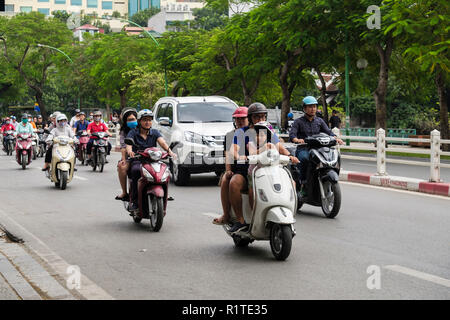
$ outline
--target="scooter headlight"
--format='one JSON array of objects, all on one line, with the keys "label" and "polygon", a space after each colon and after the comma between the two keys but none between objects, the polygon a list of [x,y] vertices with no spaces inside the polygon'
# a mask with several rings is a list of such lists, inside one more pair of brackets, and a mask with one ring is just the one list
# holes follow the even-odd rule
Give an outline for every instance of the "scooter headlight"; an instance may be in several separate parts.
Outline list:
[{"label": "scooter headlight", "polygon": [[169,171],[166,167],[165,173],[164,171],[163,175],[161,179],[161,182],[165,182],[170,175],[170,169]]},{"label": "scooter headlight", "polygon": [[142,168],[142,172],[144,177],[150,182],[154,182],[154,179],[152,175],[144,168]]},{"label": "scooter headlight", "polygon": [[73,153],[72,149],[71,151],[70,149],[68,153],[67,152],[67,156],[63,156],[59,151],[59,150],[56,149],[56,153],[57,155],[60,159],[60,160],[64,161],[68,161],[71,157]]},{"label": "scooter headlight", "polygon": [[68,139],[64,138],[60,137],[62,138],[59,138],[59,142],[58,143],[63,146],[68,144],[69,140],[68,142]]}]

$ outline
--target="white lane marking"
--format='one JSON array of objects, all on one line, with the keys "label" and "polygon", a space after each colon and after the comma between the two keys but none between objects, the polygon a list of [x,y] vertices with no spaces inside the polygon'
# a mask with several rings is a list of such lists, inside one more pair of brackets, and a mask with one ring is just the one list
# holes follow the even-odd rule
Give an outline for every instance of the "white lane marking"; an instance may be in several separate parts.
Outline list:
[{"label": "white lane marking", "polygon": [[82,177],[78,176],[75,176],[74,174],[73,178],[76,179],[84,181],[87,181],[89,179],[87,178]]},{"label": "white lane marking", "polygon": [[450,288],[450,280],[426,273],[398,265],[388,265],[383,268],[393,271],[405,274],[414,277],[437,284],[448,287]]},{"label": "white lane marking", "polygon": [[450,200],[450,197],[430,194],[425,193],[421,192],[406,190],[401,190],[399,189],[386,187],[371,185],[359,183],[344,181],[339,181],[340,184],[352,185],[353,186],[369,188],[382,189],[382,190],[395,192],[404,193],[411,195],[429,197],[444,200]]},{"label": "white lane marking", "polygon": [[214,218],[217,218],[221,216],[220,214],[216,213],[211,213],[213,212],[209,213],[211,212],[205,212],[207,213],[202,213],[202,215]]}]

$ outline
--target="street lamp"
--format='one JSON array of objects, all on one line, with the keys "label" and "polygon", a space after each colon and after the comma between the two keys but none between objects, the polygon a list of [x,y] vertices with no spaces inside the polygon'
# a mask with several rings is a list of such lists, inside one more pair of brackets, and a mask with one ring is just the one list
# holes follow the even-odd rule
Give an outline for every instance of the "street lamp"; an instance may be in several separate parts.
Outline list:
[{"label": "street lamp", "polygon": [[[52,49],[57,51],[61,53],[73,64],[73,61],[66,53],[59,49],[48,45],[40,44],[38,42],[37,47],[44,47]],[[78,109],[80,109],[80,100],[79,91],[78,94]]]},{"label": "street lamp", "polygon": [[[158,47],[161,45],[159,43],[148,31],[138,24],[132,21],[122,18],[120,18],[120,21],[123,22],[125,22],[124,21],[134,25],[142,30],[148,35],[149,35]],[[164,57],[164,65],[165,83],[165,96],[169,95],[168,94],[168,90],[167,75],[166,65],[165,56]]]}]

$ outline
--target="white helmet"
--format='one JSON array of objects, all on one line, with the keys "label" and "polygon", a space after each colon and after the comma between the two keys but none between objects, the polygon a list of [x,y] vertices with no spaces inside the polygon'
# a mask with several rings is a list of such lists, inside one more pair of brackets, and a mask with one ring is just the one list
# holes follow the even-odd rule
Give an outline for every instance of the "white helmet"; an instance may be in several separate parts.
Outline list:
[{"label": "white helmet", "polygon": [[143,117],[147,117],[145,116],[151,117],[153,118],[154,116],[152,111],[148,109],[144,109],[140,111],[139,111],[137,116],[137,120],[139,120]]},{"label": "white helmet", "polygon": [[65,114],[59,114],[58,116],[57,114],[56,121],[58,122],[62,120],[66,120],[66,121],[68,120]]}]

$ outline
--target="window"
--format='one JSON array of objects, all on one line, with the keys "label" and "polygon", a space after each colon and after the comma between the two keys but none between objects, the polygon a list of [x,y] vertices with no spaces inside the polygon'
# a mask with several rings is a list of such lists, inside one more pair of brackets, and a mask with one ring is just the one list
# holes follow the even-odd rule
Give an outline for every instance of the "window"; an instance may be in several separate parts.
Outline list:
[{"label": "window", "polygon": [[98,6],[98,1],[96,0],[87,0],[87,7],[90,8],[97,8]]},{"label": "window", "polygon": [[169,118],[170,119],[170,123],[174,122],[173,121],[173,108],[172,104],[169,103],[167,106],[167,111],[165,112],[165,116]]},{"label": "window", "polygon": [[161,0],[150,0],[151,2],[151,7],[156,8],[160,8],[160,6]]},{"label": "window", "polygon": [[179,123],[209,122],[230,122],[232,115],[236,108],[234,104],[229,102],[199,102],[195,103],[183,103],[178,105],[177,110],[177,118]]},{"label": "window", "polygon": [[55,0],[55,4],[66,4],[66,0]]},{"label": "window", "polygon": [[102,1],[102,9],[106,10],[110,9],[111,11],[113,8],[112,1]]},{"label": "window", "polygon": [[39,12],[45,15],[49,15],[50,13],[49,11],[51,10],[48,8],[39,8],[37,9],[38,11]]},{"label": "window", "polygon": [[167,104],[168,103],[163,103],[159,105],[157,111],[156,118],[159,122],[159,120],[161,117],[165,117],[166,116]]},{"label": "window", "polygon": [[49,0],[38,0],[38,2],[49,2]]},{"label": "window", "polygon": [[6,4],[5,7],[5,11],[8,12],[14,12],[14,5]]},{"label": "window", "polygon": [[82,0],[71,0],[71,5],[81,6],[82,4]]},{"label": "window", "polygon": [[32,11],[32,7],[30,6],[21,6],[20,8],[20,12],[24,12],[27,13]]},{"label": "window", "polygon": [[140,3],[140,10],[144,10],[148,8],[149,8],[149,0],[141,0]]}]

